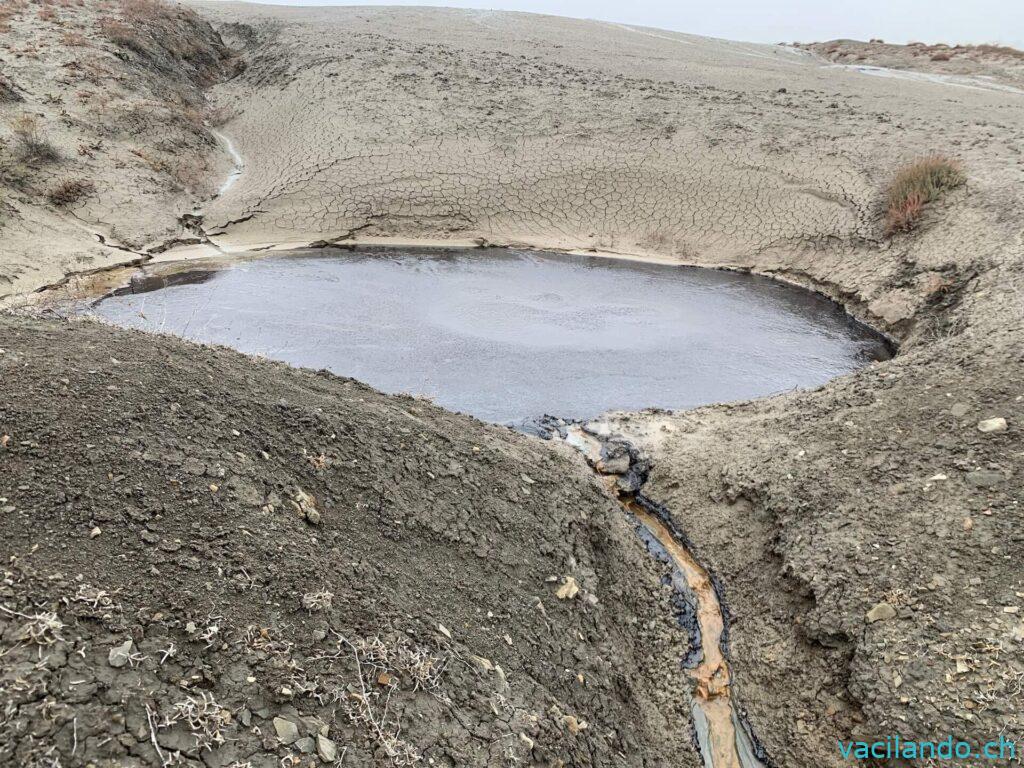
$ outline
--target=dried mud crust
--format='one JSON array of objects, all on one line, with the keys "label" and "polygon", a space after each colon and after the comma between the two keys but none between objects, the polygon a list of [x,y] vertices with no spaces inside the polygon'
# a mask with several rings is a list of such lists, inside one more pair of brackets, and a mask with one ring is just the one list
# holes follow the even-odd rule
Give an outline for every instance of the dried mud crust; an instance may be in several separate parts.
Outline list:
[{"label": "dried mud crust", "polygon": [[829,66],[811,55],[775,46],[757,46],[615,25],[538,16],[439,9],[286,9],[203,2],[195,6],[248,61],[245,73],[210,90],[210,99],[236,116],[224,127],[247,162],[244,176],[206,210],[206,228],[216,242],[231,245],[378,237],[470,239],[653,254],[695,263],[754,269],[809,282],[886,322],[905,321],[931,297],[929,283],[963,267],[960,255],[936,259],[936,275],[908,275],[901,265],[905,245],[884,242],[878,216],[884,186],[899,165],[931,150],[960,157],[969,168],[970,189],[953,197],[976,208],[1000,208],[1009,189],[1018,199],[1024,164],[1018,148],[1024,136],[1019,97],[997,92],[870,77]]},{"label": "dried mud crust", "polygon": [[[264,766],[322,764],[344,752],[343,765],[699,765],[691,745],[681,659],[687,652],[657,566],[644,552],[619,507],[602,492],[578,456],[406,397],[386,397],[357,382],[95,324],[0,318],[0,494],[4,535],[0,545],[0,765],[157,765],[173,756],[185,765]],[[569,576],[581,589],[563,600],[555,594]]]}]

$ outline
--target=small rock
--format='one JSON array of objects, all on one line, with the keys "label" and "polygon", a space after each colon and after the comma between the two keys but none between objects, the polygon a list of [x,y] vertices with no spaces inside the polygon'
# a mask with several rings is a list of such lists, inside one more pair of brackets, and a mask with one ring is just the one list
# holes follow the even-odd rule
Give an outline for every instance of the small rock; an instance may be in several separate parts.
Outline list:
[{"label": "small rock", "polygon": [[95,539],[101,535],[102,531],[100,527],[97,526],[92,528],[89,535],[91,539]]},{"label": "small rock", "polygon": [[305,516],[308,522],[313,525],[319,525],[321,522],[321,514],[315,509],[307,509],[305,512]]},{"label": "small rock", "polygon": [[439,623],[437,626],[438,631],[448,639],[452,639],[452,634],[444,625]]},{"label": "small rock", "polygon": [[587,728],[588,724],[571,715],[565,715],[562,719],[563,723],[572,735],[576,735]]},{"label": "small rock", "polygon": [[890,604],[886,602],[881,602],[868,611],[865,617],[868,624],[874,622],[889,620],[896,617],[897,613],[894,607]]},{"label": "small rock", "polygon": [[572,599],[580,592],[577,580],[572,576],[567,576],[556,592],[556,596],[560,599]]},{"label": "small rock", "polygon": [[947,586],[949,580],[944,576],[940,574],[935,574],[932,578],[928,585],[929,589],[938,589]]},{"label": "small rock", "polygon": [[335,742],[323,735],[317,735],[316,740],[316,751],[321,760],[328,763],[335,762],[337,758],[337,746]]},{"label": "small rock", "polygon": [[111,649],[108,655],[108,662],[112,667],[119,668],[123,667],[128,663],[133,647],[133,640],[129,639],[124,643]]},{"label": "small rock", "polygon": [[277,736],[280,742],[287,745],[294,743],[299,737],[299,733],[298,726],[293,722],[284,718],[274,717],[273,723]]},{"label": "small rock", "polygon": [[295,741],[295,746],[301,753],[308,754],[313,753],[316,747],[313,737],[304,737]]},{"label": "small rock", "polygon": [[996,417],[987,419],[978,422],[977,427],[980,432],[985,433],[997,433],[1006,432],[1008,428],[1006,419],[1002,417]]},{"label": "small rock", "polygon": [[483,657],[471,654],[469,657],[474,664],[483,671],[489,672],[494,670],[494,664],[489,660]]},{"label": "small rock", "polygon": [[986,488],[994,486],[1004,481],[1005,477],[1002,472],[991,470],[975,470],[965,474],[965,481],[970,485],[979,488]]},{"label": "small rock", "polygon": [[967,414],[970,410],[970,408],[967,404],[958,402],[953,404],[950,409],[950,413],[956,418],[961,418]]}]

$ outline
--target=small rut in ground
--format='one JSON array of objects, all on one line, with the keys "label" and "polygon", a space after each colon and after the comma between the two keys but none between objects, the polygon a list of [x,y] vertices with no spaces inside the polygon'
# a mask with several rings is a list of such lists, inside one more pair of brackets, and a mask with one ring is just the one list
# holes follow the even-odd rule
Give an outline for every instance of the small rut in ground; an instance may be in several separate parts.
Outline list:
[{"label": "small rut in ground", "polygon": [[718,586],[711,574],[692,553],[684,535],[678,530],[665,509],[640,493],[650,468],[627,442],[619,438],[602,437],[580,424],[561,428],[555,427],[550,433],[583,452],[588,462],[630,516],[651,554],[670,565],[673,571],[672,584],[692,611],[679,622],[690,632],[692,653],[683,663],[692,682],[691,710],[696,743],[706,768],[770,768],[771,762],[740,712],[733,696],[732,676],[726,655],[727,621]]}]

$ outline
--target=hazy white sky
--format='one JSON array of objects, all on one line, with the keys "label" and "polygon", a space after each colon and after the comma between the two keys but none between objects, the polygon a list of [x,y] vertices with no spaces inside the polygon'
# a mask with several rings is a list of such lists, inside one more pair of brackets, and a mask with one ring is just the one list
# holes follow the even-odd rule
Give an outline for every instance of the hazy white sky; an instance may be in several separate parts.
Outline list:
[{"label": "hazy white sky", "polygon": [[603,0],[457,0],[405,2],[340,2],[336,0],[276,0],[275,4],[304,5],[434,5],[452,7],[515,10],[635,24],[732,39],[769,43],[798,41],[805,42],[844,37],[865,40],[876,36],[895,42],[1003,43],[1024,48],[1024,0]]}]

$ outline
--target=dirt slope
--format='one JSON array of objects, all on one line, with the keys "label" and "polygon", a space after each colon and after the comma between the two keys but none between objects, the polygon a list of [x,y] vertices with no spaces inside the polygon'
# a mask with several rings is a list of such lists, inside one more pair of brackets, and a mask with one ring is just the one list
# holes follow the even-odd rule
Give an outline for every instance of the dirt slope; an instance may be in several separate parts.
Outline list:
[{"label": "dirt slope", "polygon": [[195,200],[211,194],[230,164],[206,123],[212,118],[202,89],[236,72],[240,64],[214,31],[190,9],[146,0],[117,3],[57,3],[16,0],[0,6],[0,298],[63,279],[66,273],[99,268],[140,256],[143,246],[176,234],[180,216],[190,212]]},{"label": "dirt slope", "polygon": [[[679,660],[685,652],[655,565],[642,551],[618,507],[600,491],[578,457],[410,398],[391,398],[352,381],[95,325],[8,321],[3,324],[0,412],[4,571],[0,589],[0,765],[13,765],[153,765],[159,764],[153,738],[164,754],[180,751],[185,764],[279,766],[282,756],[299,755],[310,743],[279,736],[273,718],[288,718],[304,739],[323,731],[350,765],[412,765],[414,752],[432,765],[694,765]],[[581,589],[566,600],[555,595],[567,576]]]}]

